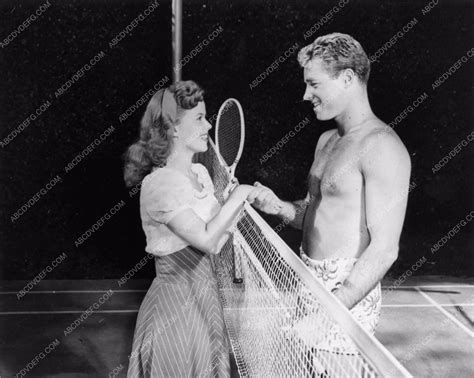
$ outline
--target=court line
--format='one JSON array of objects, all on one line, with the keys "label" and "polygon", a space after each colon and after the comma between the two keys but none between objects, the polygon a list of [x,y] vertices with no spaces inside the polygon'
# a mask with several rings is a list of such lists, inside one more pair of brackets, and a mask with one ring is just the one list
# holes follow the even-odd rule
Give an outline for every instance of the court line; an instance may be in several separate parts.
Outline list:
[{"label": "court line", "polygon": [[[41,290],[27,292],[26,294],[43,294],[82,293],[106,293],[109,289],[106,290],[47,290],[39,291]],[[437,288],[441,287],[446,288],[474,288],[474,284],[454,285],[428,285],[406,286],[402,285],[397,287],[396,289],[411,288],[415,289],[420,288],[428,288],[433,287]],[[114,290],[114,292],[124,292],[122,293],[131,292],[147,292],[149,289],[124,289],[120,290]],[[5,294],[5,295],[18,294],[21,289],[17,291],[0,291],[0,295]],[[395,288],[392,286],[382,286],[382,289],[386,290],[390,289],[392,290]]]},{"label": "court line", "polygon": [[[82,314],[86,311],[84,310],[67,310],[63,311],[24,311],[0,312],[0,315],[28,315],[33,314],[31,315],[50,314]],[[93,313],[138,313],[138,309],[136,310],[103,310],[93,311]]]},{"label": "court line", "polygon": [[[107,290],[51,290],[47,291],[30,291],[25,293],[24,295],[29,294],[56,294],[61,293],[59,294],[66,293],[104,293],[109,291]],[[119,292],[146,292],[149,290],[114,290],[112,289],[114,293]],[[20,292],[18,291],[3,291],[5,292],[0,291],[0,295],[2,294],[9,295],[13,294],[17,294]]]},{"label": "court line", "polygon": [[[46,314],[82,314],[86,310],[62,310],[60,311],[11,311],[1,312],[0,310],[0,315],[27,315],[31,314],[35,315]],[[395,304],[391,305],[382,305],[382,307],[395,308],[424,307],[438,307],[438,305],[428,304]],[[93,313],[137,313],[138,309],[136,310],[105,310],[93,311]],[[439,306],[448,307],[454,307],[458,306],[467,307],[474,307],[474,303],[465,303],[453,304],[440,304]],[[283,307],[248,307],[247,310],[266,310],[270,309],[281,310]],[[235,308],[227,308],[227,310],[231,310]],[[236,308],[234,309],[242,310],[242,308]]]},{"label": "court line", "polygon": [[474,337],[474,332],[470,331],[467,327],[458,320],[451,314],[444,309],[434,300],[427,294],[424,292],[418,287],[415,289],[431,303],[442,313],[451,320],[469,335],[469,336]]},{"label": "court line", "polygon": [[[436,305],[430,304],[389,304],[387,305],[382,305],[382,307],[407,307],[405,308],[414,307],[437,307]],[[456,303],[454,304],[450,303],[448,304],[439,304],[439,306],[446,307],[455,307],[459,306],[466,307],[474,307],[474,303]]]},{"label": "court line", "polygon": [[[42,290],[30,291],[26,294],[44,294],[53,293],[51,294],[60,293],[102,293],[106,292],[111,289],[105,290]],[[445,285],[441,284],[438,285],[435,284],[431,285],[419,285],[415,286],[401,285],[395,289],[404,288],[414,288],[412,289],[423,288],[435,287],[437,288],[441,287],[448,288],[474,288],[474,284]],[[147,292],[149,289],[122,289],[120,290],[114,290],[114,292]],[[3,294],[15,294],[19,293],[22,289],[15,291],[0,291],[0,295]],[[395,288],[392,286],[382,286],[382,289],[386,290],[389,289],[393,290]]]},{"label": "court line", "polygon": [[[469,284],[461,285],[444,285],[440,284],[442,285],[425,285],[409,286],[401,285],[396,287],[396,289],[403,288],[413,288],[415,289],[420,287],[423,288],[428,288],[433,287],[437,288],[441,287],[448,288],[474,288],[474,285]],[[394,286],[382,286],[382,289],[394,289]]]}]

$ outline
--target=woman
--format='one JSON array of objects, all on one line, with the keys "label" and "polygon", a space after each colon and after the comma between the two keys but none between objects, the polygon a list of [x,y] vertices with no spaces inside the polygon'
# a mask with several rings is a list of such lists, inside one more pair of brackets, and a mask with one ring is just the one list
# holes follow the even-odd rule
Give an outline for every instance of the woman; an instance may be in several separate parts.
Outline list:
[{"label": "woman", "polygon": [[128,148],[126,153],[124,177],[128,187],[141,183],[140,212],[147,243],[145,251],[155,255],[156,276],[142,303],[138,314],[127,377],[221,377],[230,376],[229,354],[222,309],[218,297],[215,274],[212,269],[210,255],[218,252],[229,236],[227,232],[244,201],[255,188],[247,185],[239,185],[221,208],[215,197],[213,184],[204,165],[191,163],[195,153],[207,151],[208,145],[208,132],[211,126],[206,119],[206,109],[201,88],[193,81],[183,81],[157,92],[151,99],[141,120],[140,139]]}]

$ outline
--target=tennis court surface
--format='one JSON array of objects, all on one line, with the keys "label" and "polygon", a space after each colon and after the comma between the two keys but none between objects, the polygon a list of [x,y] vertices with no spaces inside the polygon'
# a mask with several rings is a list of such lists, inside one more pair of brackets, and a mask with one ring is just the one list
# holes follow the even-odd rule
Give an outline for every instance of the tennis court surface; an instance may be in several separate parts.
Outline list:
[{"label": "tennis court surface", "polygon": [[[0,281],[0,314],[1,318],[0,339],[0,376],[61,377],[125,377],[127,370],[137,312],[151,280],[131,280],[120,287],[116,280],[43,280],[19,299],[18,294],[28,281]],[[474,345],[473,341],[474,309],[474,279],[460,279],[451,277],[425,276],[411,278],[396,288],[390,287],[390,282],[385,282],[382,315],[376,336],[387,349],[416,377],[474,377]],[[95,302],[98,309],[91,307]]]}]

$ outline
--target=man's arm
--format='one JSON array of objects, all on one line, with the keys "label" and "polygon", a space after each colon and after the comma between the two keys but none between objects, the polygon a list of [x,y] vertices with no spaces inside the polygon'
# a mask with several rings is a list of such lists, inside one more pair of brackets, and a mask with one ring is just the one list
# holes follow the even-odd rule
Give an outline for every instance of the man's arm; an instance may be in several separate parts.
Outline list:
[{"label": "man's arm", "polygon": [[[382,279],[398,256],[399,240],[405,216],[408,194],[411,165],[409,155],[405,147],[397,136],[388,135],[375,141],[369,152],[360,159],[360,167],[365,183],[365,209],[367,226],[370,236],[370,243],[359,259],[348,277],[340,288],[334,294],[350,309],[368,294]],[[376,136],[371,136],[366,139],[377,138]]]},{"label": "man's arm", "polygon": [[281,201],[271,189],[255,181],[254,186],[260,189],[249,196],[248,201],[255,207],[264,213],[277,216],[288,221],[291,226],[301,230],[302,228],[303,219],[309,196],[309,193],[305,199],[293,202]]},{"label": "man's arm", "polygon": [[285,220],[286,219],[289,225],[297,229],[301,230],[303,226],[303,221],[306,209],[310,201],[310,197],[309,192],[305,199],[299,200],[292,202],[281,201],[281,206],[280,210],[276,215],[281,218]]},{"label": "man's arm", "polygon": [[[275,215],[289,222],[288,224],[293,227],[301,230],[303,226],[303,221],[306,209],[312,198],[309,191],[304,199],[291,202],[286,201],[282,201],[268,188],[257,182],[253,185],[263,188],[261,193],[255,193],[255,200],[253,204],[256,208],[268,214]],[[323,133],[318,140],[315,150],[313,164],[315,164],[317,160],[319,151],[323,148],[329,139],[338,129],[332,129]]]}]

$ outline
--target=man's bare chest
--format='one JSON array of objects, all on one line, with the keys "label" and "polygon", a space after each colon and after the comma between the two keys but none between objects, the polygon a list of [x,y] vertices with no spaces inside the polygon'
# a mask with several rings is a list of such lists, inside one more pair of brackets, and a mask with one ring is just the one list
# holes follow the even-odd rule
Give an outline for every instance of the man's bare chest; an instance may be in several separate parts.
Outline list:
[{"label": "man's bare chest", "polygon": [[360,189],[362,176],[360,170],[360,155],[357,143],[351,140],[346,141],[334,138],[331,138],[326,144],[316,155],[308,176],[309,192],[313,195],[336,195]]}]

